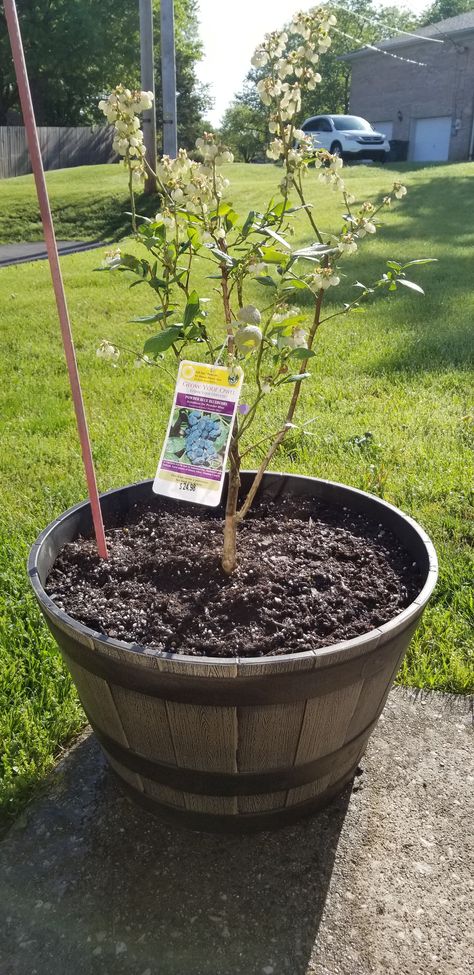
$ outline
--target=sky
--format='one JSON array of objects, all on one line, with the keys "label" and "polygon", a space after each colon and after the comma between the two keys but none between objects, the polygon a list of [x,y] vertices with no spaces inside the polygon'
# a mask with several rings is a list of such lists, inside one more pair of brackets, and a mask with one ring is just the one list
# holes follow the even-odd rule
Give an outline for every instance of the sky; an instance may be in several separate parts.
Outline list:
[{"label": "sky", "polygon": [[[198,76],[201,81],[210,85],[211,94],[214,99],[214,109],[207,113],[209,120],[216,126],[235,93],[241,89],[245,77],[250,67],[250,60],[255,48],[267,32],[283,27],[297,10],[313,8],[316,0],[236,0],[199,0],[201,32],[205,53],[204,59],[198,66]],[[429,5],[429,0],[411,0],[406,4],[412,12],[419,13]],[[383,12],[383,2],[379,7]]]}]

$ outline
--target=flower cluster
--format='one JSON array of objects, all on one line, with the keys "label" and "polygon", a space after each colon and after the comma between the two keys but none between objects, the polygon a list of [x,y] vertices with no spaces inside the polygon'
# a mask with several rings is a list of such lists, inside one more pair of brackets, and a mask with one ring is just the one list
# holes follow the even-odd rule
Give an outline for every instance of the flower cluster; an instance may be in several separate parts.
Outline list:
[{"label": "flower cluster", "polygon": [[308,283],[314,290],[327,289],[333,286],[337,286],[340,282],[340,278],[331,266],[320,266],[317,270],[308,275],[306,279]]},{"label": "flower cluster", "polygon": [[107,251],[106,252],[102,261],[101,265],[103,269],[111,270],[117,267],[121,264],[121,250],[119,246],[116,246]]},{"label": "flower cluster", "polygon": [[397,199],[402,199],[407,193],[407,188],[399,182],[395,180],[393,187],[393,193]]},{"label": "flower cluster", "polygon": [[105,339],[101,341],[101,342],[96,352],[97,357],[101,358],[108,361],[115,362],[119,358],[120,354],[119,350],[113,345]]},{"label": "flower cluster", "polygon": [[337,247],[341,254],[345,254],[349,255],[357,251],[357,243],[353,234],[349,232],[341,234]]},{"label": "flower cluster", "polygon": [[233,155],[228,149],[215,141],[215,137],[206,133],[203,138],[196,140],[196,147],[204,159],[202,163],[192,160],[184,149],[180,149],[175,160],[165,155],[158,164],[157,173],[158,179],[167,201],[168,206],[162,215],[165,221],[171,219],[171,211],[177,208],[185,210],[189,213],[205,217],[209,210],[216,206],[216,199],[221,200],[229,184],[229,180],[216,170],[217,165],[233,162]]},{"label": "flower cluster", "polygon": [[307,348],[308,332],[300,326],[294,326],[288,334],[282,332],[277,338],[276,343],[279,349],[288,348],[292,349],[301,348]]},{"label": "flower cluster", "polygon": [[136,181],[142,180],[145,175],[144,157],[146,152],[143,142],[143,133],[141,129],[138,114],[151,108],[153,104],[153,92],[133,91],[119,84],[110,94],[107,98],[100,101],[99,106],[109,123],[114,125],[115,134],[113,144],[114,150],[123,157],[124,161]]},{"label": "flower cluster", "polygon": [[[262,103],[271,109],[269,127],[271,133],[275,136],[267,151],[267,156],[276,161],[283,157],[292,169],[300,166],[308,156],[314,153],[313,141],[294,128],[294,119],[301,109],[301,95],[303,89],[314,90],[321,81],[321,76],[316,69],[320,56],[328,50],[331,43],[330,30],[336,23],[335,16],[322,9],[316,9],[306,14],[302,13],[295,15],[287,31],[275,32],[267,35],[262,45],[256,50],[251,62],[255,68],[267,68],[267,73],[257,82],[257,89]],[[286,182],[283,191],[289,189]]]}]

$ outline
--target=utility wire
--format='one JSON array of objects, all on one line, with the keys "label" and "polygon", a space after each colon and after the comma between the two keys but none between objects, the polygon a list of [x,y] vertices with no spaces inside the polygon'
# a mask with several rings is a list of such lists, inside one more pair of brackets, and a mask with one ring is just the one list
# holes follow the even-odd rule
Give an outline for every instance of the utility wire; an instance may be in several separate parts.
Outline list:
[{"label": "utility wire", "polygon": [[421,62],[411,59],[396,55],[389,51],[384,50],[364,41],[362,41],[354,36],[343,31],[336,27],[331,28],[339,34],[364,47],[383,55],[391,57],[400,61],[412,64],[419,66],[428,67],[428,66],[425,62]]},{"label": "utility wire", "polygon": [[[428,37],[409,31],[399,28],[386,25],[385,26],[391,31],[402,34],[424,41],[443,44],[445,41],[438,38]],[[373,18],[368,18],[359,12],[350,10],[340,3],[330,0],[328,6],[338,8],[372,25],[374,22]],[[378,14],[374,16],[378,19]],[[382,22],[380,26],[384,25]]]}]

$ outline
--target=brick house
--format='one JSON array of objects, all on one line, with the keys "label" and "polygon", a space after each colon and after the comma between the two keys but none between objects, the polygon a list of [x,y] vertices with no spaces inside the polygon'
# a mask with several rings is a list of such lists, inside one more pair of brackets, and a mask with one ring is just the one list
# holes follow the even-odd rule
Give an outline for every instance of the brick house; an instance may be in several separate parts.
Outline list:
[{"label": "brick house", "polygon": [[401,140],[410,161],[459,161],[473,158],[474,148],[474,10],[416,30],[421,35],[442,40],[443,44],[419,41],[415,38],[400,34],[376,45],[382,49],[408,61],[399,60],[366,48],[354,51],[343,58],[351,64],[352,74],[350,102],[350,113],[367,118],[379,131],[385,132],[390,140]]}]

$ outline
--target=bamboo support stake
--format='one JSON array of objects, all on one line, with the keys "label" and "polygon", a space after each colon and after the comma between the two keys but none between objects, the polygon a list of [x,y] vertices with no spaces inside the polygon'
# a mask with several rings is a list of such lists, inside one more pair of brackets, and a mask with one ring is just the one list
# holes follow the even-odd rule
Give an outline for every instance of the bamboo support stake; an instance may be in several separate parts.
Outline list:
[{"label": "bamboo support stake", "polygon": [[15,0],[3,0],[6,20],[9,34],[20,100],[36,187],[61,330],[84,465],[95,533],[99,555],[105,559],[108,555],[92,454],[68,310],[46,184],[23,47]]}]

